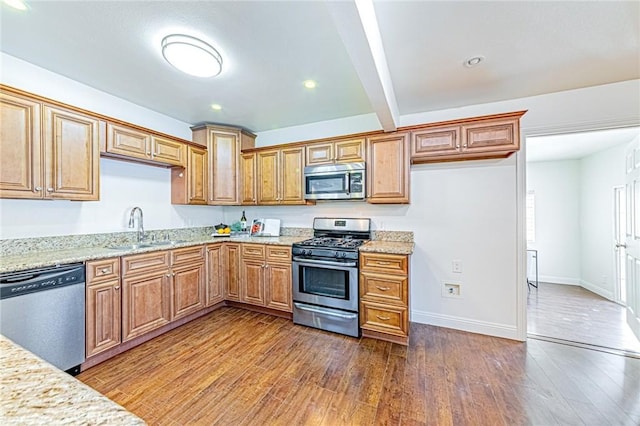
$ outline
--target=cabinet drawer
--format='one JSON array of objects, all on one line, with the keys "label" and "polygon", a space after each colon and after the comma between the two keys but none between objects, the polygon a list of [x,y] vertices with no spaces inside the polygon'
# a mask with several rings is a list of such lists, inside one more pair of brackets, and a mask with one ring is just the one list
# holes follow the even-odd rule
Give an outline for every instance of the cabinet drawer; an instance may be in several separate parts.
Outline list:
[{"label": "cabinet drawer", "polygon": [[194,247],[188,247],[179,249],[175,249],[171,251],[171,265],[184,264],[182,263],[204,262],[204,246],[196,246]]},{"label": "cabinet drawer", "polygon": [[361,328],[399,336],[408,336],[408,309],[389,305],[381,304],[365,301],[361,301]]},{"label": "cabinet drawer", "polygon": [[126,256],[122,258],[122,265],[123,277],[126,276],[144,272],[153,271],[159,269],[168,268],[169,264],[169,252],[165,250],[165,251],[156,252],[137,255]]},{"label": "cabinet drawer", "polygon": [[290,247],[276,246],[266,246],[267,259],[268,261],[285,262],[290,262],[292,256]]},{"label": "cabinet drawer", "polygon": [[89,285],[99,282],[120,277],[120,257],[115,258],[86,262],[86,280]]},{"label": "cabinet drawer", "polygon": [[242,244],[242,257],[254,258],[265,259],[265,246],[261,244]]},{"label": "cabinet drawer", "polygon": [[376,272],[399,274],[407,274],[408,268],[408,261],[407,256],[401,255],[374,253],[361,253],[361,263],[360,267],[363,272],[368,270]]},{"label": "cabinet drawer", "polygon": [[399,275],[386,275],[368,272],[362,272],[360,275],[360,294],[361,298],[386,303],[391,303],[400,305],[406,307],[408,302],[408,277]]}]

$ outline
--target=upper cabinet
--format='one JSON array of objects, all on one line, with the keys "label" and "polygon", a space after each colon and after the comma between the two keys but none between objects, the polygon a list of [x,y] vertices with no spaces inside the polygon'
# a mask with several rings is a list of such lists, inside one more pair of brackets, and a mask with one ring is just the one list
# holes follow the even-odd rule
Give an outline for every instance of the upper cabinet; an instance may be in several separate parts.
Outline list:
[{"label": "upper cabinet", "polygon": [[186,150],[186,168],[180,167],[173,167],[171,173],[171,200],[172,204],[207,205],[207,184],[208,180],[207,153],[205,149],[189,145]]},{"label": "upper cabinet", "polygon": [[314,143],[306,145],[306,165],[314,165],[329,164],[349,162],[360,162],[365,161],[365,138],[354,138],[328,142]]},{"label": "upper cabinet", "polygon": [[73,110],[55,106],[27,97],[9,93],[3,90],[0,94],[1,127],[0,140],[0,198],[56,199],[86,201],[99,200],[99,148],[104,136],[104,122],[98,119]]},{"label": "upper cabinet", "polygon": [[257,189],[257,203],[261,205],[290,204],[306,204],[303,191],[303,179],[304,147],[296,147],[258,151],[256,155],[257,171],[256,175]]},{"label": "upper cabinet", "polygon": [[408,204],[410,196],[410,166],[409,133],[391,133],[390,134],[375,136],[367,138],[367,199],[368,203],[391,204]]},{"label": "upper cabinet", "polygon": [[208,204],[215,205],[240,205],[243,199],[241,184],[241,150],[253,148],[255,144],[255,135],[244,130],[225,126],[203,125],[192,128],[194,142],[207,147],[209,159]]},{"label": "upper cabinet", "polygon": [[118,156],[125,158],[136,159],[176,166],[184,166],[186,162],[186,144],[169,138],[158,136],[152,133],[139,130],[129,126],[117,124],[109,122],[107,125],[107,133],[106,146],[103,152],[107,155]]},{"label": "upper cabinet", "polygon": [[241,205],[253,205],[257,204],[256,169],[257,166],[256,161],[256,152],[250,153],[243,153],[241,157]]},{"label": "upper cabinet", "polygon": [[518,151],[520,147],[520,135],[519,120],[525,111],[481,117],[433,124],[425,126],[412,130],[411,149],[411,163],[419,163],[505,157],[514,152]]}]

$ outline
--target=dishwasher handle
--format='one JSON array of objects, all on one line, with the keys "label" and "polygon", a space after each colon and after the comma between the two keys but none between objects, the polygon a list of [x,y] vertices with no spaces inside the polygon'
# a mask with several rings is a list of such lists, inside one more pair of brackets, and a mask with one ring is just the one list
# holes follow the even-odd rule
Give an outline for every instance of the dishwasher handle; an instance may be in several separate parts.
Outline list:
[{"label": "dishwasher handle", "polygon": [[85,268],[84,264],[74,264],[55,268],[43,268],[35,270],[29,270],[15,273],[3,274],[0,277],[0,300],[9,298],[66,286],[85,283]]}]

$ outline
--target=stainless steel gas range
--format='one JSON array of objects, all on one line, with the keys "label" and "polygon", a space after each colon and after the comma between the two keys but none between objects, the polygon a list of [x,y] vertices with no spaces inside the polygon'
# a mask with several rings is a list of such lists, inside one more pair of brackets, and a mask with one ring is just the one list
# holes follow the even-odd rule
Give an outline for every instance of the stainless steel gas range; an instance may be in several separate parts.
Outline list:
[{"label": "stainless steel gas range", "polygon": [[359,336],[359,258],[358,247],[370,239],[370,219],[336,218],[314,218],[314,238],[294,244],[292,248],[293,283],[293,319],[294,323],[357,337]]}]

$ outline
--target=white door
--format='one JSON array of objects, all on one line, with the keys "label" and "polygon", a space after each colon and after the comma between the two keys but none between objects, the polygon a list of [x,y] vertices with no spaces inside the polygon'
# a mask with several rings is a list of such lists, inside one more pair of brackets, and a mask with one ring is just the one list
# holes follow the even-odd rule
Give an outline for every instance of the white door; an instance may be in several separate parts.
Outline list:
[{"label": "white door", "polygon": [[614,187],[614,254],[615,276],[615,293],[614,295],[616,302],[626,306],[626,243],[627,238],[626,227],[626,205],[625,186]]},{"label": "white door", "polygon": [[626,177],[625,181],[626,203],[626,241],[626,290],[625,294],[627,310],[627,321],[636,336],[640,339],[640,137],[636,137],[627,147],[625,160]]}]

